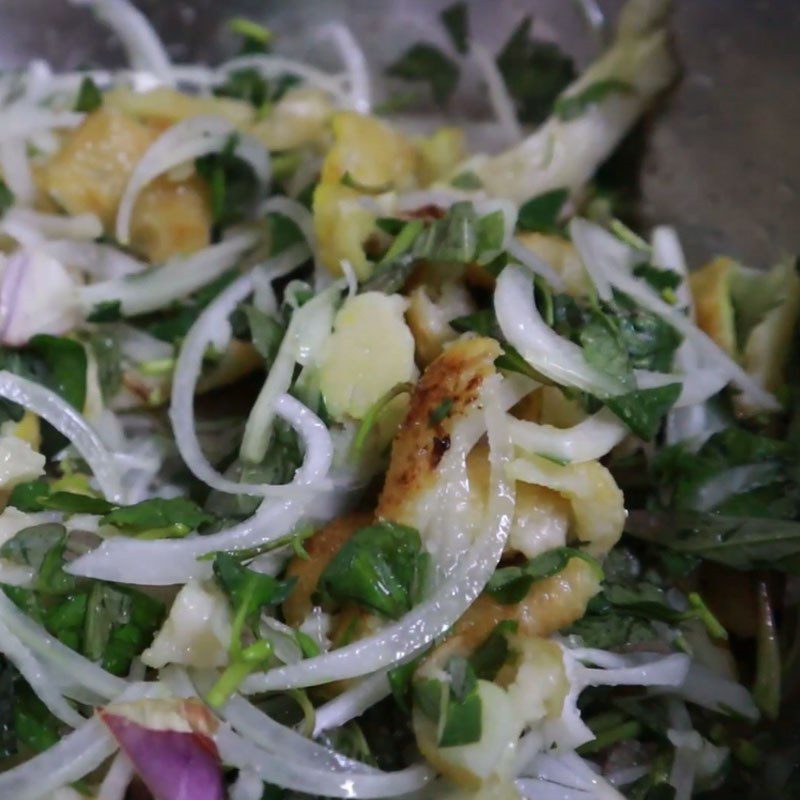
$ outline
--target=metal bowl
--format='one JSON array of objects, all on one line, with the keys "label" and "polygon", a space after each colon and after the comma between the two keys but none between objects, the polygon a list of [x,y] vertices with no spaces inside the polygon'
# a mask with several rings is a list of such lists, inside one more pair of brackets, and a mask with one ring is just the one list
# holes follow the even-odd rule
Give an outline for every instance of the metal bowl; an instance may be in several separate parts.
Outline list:
[{"label": "metal bowl", "polygon": [[[641,216],[645,223],[663,222],[677,225],[693,262],[724,251],[755,265],[767,266],[782,251],[800,252],[800,2],[792,0],[675,0],[674,25],[676,44],[684,70],[682,81],[648,122],[641,176]],[[319,22],[336,18],[353,28],[377,71],[412,41],[439,36],[436,14],[452,0],[397,0],[383,3],[372,0],[318,0],[292,3],[275,0],[198,0],[179,2],[141,0],[137,3],[150,17],[177,59],[214,62],[232,48],[222,23],[236,13],[265,20],[279,35],[284,50],[308,54],[302,37]],[[85,12],[62,0],[0,0],[0,68],[17,68],[40,56],[60,68],[121,64],[121,54],[112,37]],[[590,58],[595,47],[575,4],[562,0],[470,0],[473,35],[496,50],[522,15],[534,14],[534,35],[557,40],[583,64]],[[458,95],[456,112],[467,117],[487,113],[478,81]],[[599,2],[610,19],[617,13],[622,0]]]}]

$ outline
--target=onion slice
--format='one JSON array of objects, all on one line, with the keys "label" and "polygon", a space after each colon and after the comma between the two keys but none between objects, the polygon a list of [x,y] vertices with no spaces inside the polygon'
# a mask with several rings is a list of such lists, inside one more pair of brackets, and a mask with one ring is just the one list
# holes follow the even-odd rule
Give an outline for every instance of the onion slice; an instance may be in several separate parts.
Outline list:
[{"label": "onion slice", "polygon": [[67,438],[90,467],[104,495],[110,500],[118,503],[123,501],[120,478],[113,454],[105,447],[97,434],[78,411],[54,392],[32,381],[4,370],[0,374],[0,396],[17,403],[43,418]]}]

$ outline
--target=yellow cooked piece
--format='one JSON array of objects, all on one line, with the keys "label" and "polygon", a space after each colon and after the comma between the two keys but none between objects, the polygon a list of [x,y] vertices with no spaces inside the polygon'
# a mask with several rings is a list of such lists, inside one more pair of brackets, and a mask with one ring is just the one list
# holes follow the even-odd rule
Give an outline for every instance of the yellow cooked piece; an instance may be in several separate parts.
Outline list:
[{"label": "yellow cooked piece", "polygon": [[737,351],[737,344],[734,313],[730,290],[731,275],[736,266],[735,262],[726,257],[718,257],[699,270],[692,272],[689,277],[690,287],[694,301],[697,325],[721,347],[729,355],[736,357]]},{"label": "yellow cooked piece", "polygon": [[329,97],[322,91],[309,87],[304,87],[288,91],[269,111],[265,117],[249,126],[247,130],[264,144],[270,151],[281,151],[310,146],[322,149],[330,140],[330,119],[333,109]]},{"label": "yellow cooked piece", "polygon": [[419,156],[417,174],[420,184],[424,186],[449,177],[453,171],[466,157],[464,134],[461,129],[451,126],[445,126],[435,131],[431,136],[418,139],[415,143]]}]

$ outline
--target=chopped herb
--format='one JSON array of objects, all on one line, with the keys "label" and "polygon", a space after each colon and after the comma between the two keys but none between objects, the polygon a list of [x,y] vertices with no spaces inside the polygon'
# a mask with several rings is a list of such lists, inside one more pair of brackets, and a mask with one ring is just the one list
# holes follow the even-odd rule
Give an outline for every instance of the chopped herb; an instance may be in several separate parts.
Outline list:
[{"label": "chopped herb", "polygon": [[267,27],[247,18],[239,16],[232,19],[228,23],[228,27],[231,32],[241,37],[243,41],[241,52],[243,54],[259,54],[267,52],[274,36]]},{"label": "chopped herb", "polygon": [[630,94],[634,92],[633,86],[626,82],[614,78],[598,81],[586,87],[576,94],[563,95],[555,102],[555,112],[562,121],[571,121],[583,115],[593,106],[598,104],[610,95],[615,94]]},{"label": "chopped herb", "polygon": [[636,384],[628,353],[614,317],[593,309],[588,311],[588,318],[578,334],[585,360],[592,366],[615,379],[626,389],[633,390]]},{"label": "chopped herb", "polygon": [[256,350],[263,359],[267,368],[272,364],[283,339],[285,328],[281,321],[274,315],[267,314],[253,306],[245,306],[243,310],[245,314],[250,331],[251,340]]},{"label": "chopped herb", "polygon": [[318,588],[324,598],[341,602],[351,601],[396,620],[409,611],[420,596],[426,581],[429,559],[423,549],[419,532],[411,527],[389,522],[378,522],[360,529],[350,538],[326,567],[319,580]]},{"label": "chopped herb", "polygon": [[432,426],[437,426],[445,420],[450,415],[453,405],[453,399],[449,397],[442,400],[429,414],[429,421]]},{"label": "chopped herb", "polygon": [[639,389],[621,395],[603,399],[606,406],[630,428],[633,433],[647,441],[652,440],[658,431],[664,416],[672,407],[680,395],[683,385],[679,383],[672,383],[664,386],[647,389]]},{"label": "chopped herb", "polygon": [[88,336],[88,346],[95,360],[97,366],[98,380],[104,401],[108,403],[116,396],[122,385],[121,351],[117,338],[114,334],[99,330]]},{"label": "chopped herb", "polygon": [[416,260],[412,253],[405,253],[401,256],[391,261],[384,261],[375,268],[371,276],[361,284],[359,292],[380,291],[390,295],[401,290],[408,280],[416,264]]},{"label": "chopped herb", "polygon": [[454,177],[450,182],[451,186],[465,190],[478,190],[483,188],[483,183],[476,173],[467,170]]},{"label": "chopped herb", "polygon": [[554,43],[537,41],[530,39],[532,17],[525,17],[515,29],[497,57],[496,63],[515,105],[518,116],[524,122],[539,123],[548,116],[557,98],[574,77],[575,72],[572,60]]},{"label": "chopped herb", "polygon": [[0,217],[14,205],[15,199],[14,195],[4,180],[0,179]]},{"label": "chopped herb", "polygon": [[388,391],[372,405],[358,427],[351,446],[351,454],[357,461],[360,457],[370,434],[381,414],[394,399],[400,395],[410,393],[413,389],[413,384],[407,382],[398,384]]},{"label": "chopped herb", "polygon": [[427,43],[417,43],[408,48],[398,59],[385,70],[387,75],[412,82],[425,82],[429,84],[435,100],[437,104],[444,105],[453,93],[458,83],[460,71],[456,63],[435,46]]},{"label": "chopped herb", "polygon": [[454,47],[458,53],[464,55],[468,52],[469,46],[469,26],[468,9],[465,2],[457,2],[442,11],[439,16],[447,32]]},{"label": "chopped herb", "polygon": [[32,567],[37,573],[33,588],[37,592],[59,595],[67,594],[75,588],[75,578],[63,571],[63,558],[66,546],[67,532],[63,525],[55,523],[44,523],[22,529],[0,547],[0,556],[18,564]]},{"label": "chopped herb", "polygon": [[421,662],[421,657],[418,657],[389,671],[387,676],[392,693],[399,707],[408,714],[411,709],[412,687],[412,682],[414,674]]},{"label": "chopped herb", "polygon": [[103,96],[101,91],[90,76],[85,76],[81,82],[74,108],[75,112],[89,113],[101,107],[103,102]]},{"label": "chopped herb", "polygon": [[569,197],[569,191],[565,189],[554,189],[529,199],[520,208],[517,221],[517,228],[524,231],[532,231],[546,233],[553,233],[559,231],[558,221],[564,206]]},{"label": "chopped herb", "polygon": [[518,622],[511,620],[505,620],[497,624],[485,641],[470,655],[470,664],[477,678],[490,681],[494,680],[501,669],[508,661],[511,654],[511,649],[509,643],[509,637],[518,631]]},{"label": "chopped herb", "polygon": [[354,189],[359,192],[365,194],[382,194],[391,190],[392,186],[391,182],[386,183],[374,186],[369,186],[359,182],[352,176],[350,172],[345,172],[340,181],[342,185]]},{"label": "chopped herb", "polygon": [[103,301],[95,305],[87,317],[87,321],[95,323],[107,323],[119,321],[123,318],[121,303],[118,299],[109,301]]},{"label": "chopped herb", "polygon": [[524,599],[533,583],[560,573],[572,558],[578,558],[589,564],[601,576],[603,571],[595,559],[583,551],[570,547],[560,547],[546,552],[531,559],[523,566],[502,567],[497,569],[484,589],[502,604],[514,604]]},{"label": "chopped herb", "polygon": [[204,511],[192,501],[185,498],[178,497],[169,499],[159,498],[152,498],[130,506],[119,506],[101,518],[101,524],[113,525],[128,533],[145,535],[149,538],[157,538],[183,536],[203,525],[214,521],[214,516]]},{"label": "chopped herb", "polygon": [[45,510],[61,511],[72,514],[107,514],[115,508],[114,504],[100,498],[91,495],[66,491],[53,491],[51,484],[43,480],[36,480],[19,484],[12,490],[8,504],[27,512],[37,512]]}]

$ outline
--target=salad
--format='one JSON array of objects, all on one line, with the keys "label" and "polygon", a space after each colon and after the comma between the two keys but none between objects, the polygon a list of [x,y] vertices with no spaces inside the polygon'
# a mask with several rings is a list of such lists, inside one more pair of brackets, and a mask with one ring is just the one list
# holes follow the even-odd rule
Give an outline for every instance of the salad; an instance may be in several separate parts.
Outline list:
[{"label": "salad", "polygon": [[[630,186],[616,177],[617,148],[677,78],[666,0],[629,0],[596,60],[581,74],[556,44],[537,40],[524,18],[498,54],[473,41],[464,2],[444,9],[437,40],[413,43],[387,70],[396,92],[375,103],[369,67],[351,31],[334,21],[309,36],[338,55],[342,69],[331,73],[277,52],[272,32],[249,19],[230,22],[242,53],[218,66],[173,63],[145,17],[125,0],[73,0],[109,25],[129,53],[129,69],[57,73],[41,60],[0,80],[0,797],[16,800],[271,800],[300,797],[539,800],[673,800],[800,796],[800,582],[800,427],[797,362],[800,277],[793,257],[759,271],[723,255],[690,271],[674,229],[636,230]],[[408,103],[447,105],[468,63],[481,69],[496,148],[468,153],[472,124],[449,115],[447,126],[423,133],[409,123]]]}]

